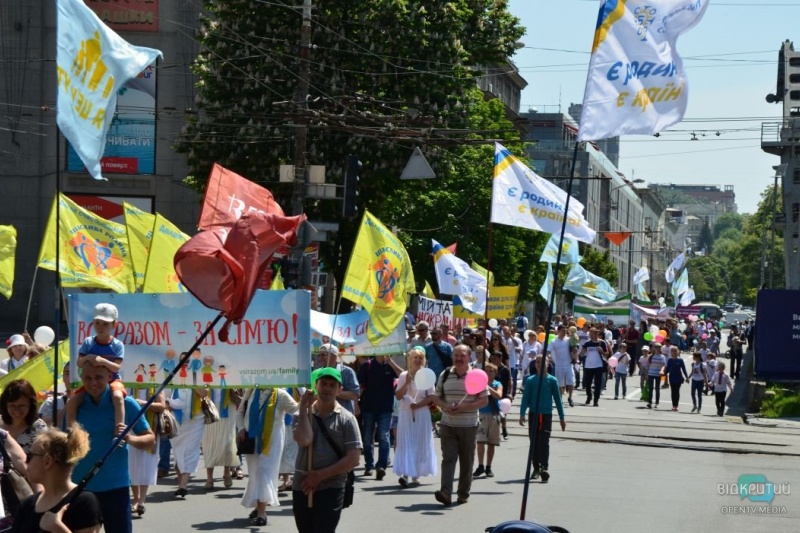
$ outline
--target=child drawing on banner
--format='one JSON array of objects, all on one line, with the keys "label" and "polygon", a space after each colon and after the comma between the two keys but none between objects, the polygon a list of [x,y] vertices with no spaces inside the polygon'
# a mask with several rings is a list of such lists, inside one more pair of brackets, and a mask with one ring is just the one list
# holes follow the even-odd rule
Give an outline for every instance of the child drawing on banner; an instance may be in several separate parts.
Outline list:
[{"label": "child drawing on banner", "polygon": [[[182,364],[179,371],[179,376],[181,383],[181,385],[186,385],[187,371],[187,364]],[[186,354],[186,352],[182,352],[180,358],[181,356],[181,360]]]},{"label": "child drawing on banner", "polygon": [[143,383],[144,381],[144,377],[146,373],[145,368],[143,364],[139,364],[134,372],[136,383]]},{"label": "child drawing on banner", "polygon": [[202,380],[204,384],[209,384],[213,383],[213,375],[215,372],[213,368],[214,360],[213,356],[209,355],[205,355],[202,360],[202,365],[201,370],[202,376]]},{"label": "child drawing on banner", "polygon": [[170,348],[165,351],[165,359],[161,363],[160,368],[162,369],[164,378],[167,378],[171,372],[175,369],[177,362],[175,361],[175,357],[176,353],[174,349]]},{"label": "child drawing on banner", "polygon": [[225,387],[227,386],[226,379],[227,373],[226,366],[224,365],[219,365],[218,368],[217,373],[219,377],[221,387]]},{"label": "child drawing on banner", "polygon": [[192,358],[189,364],[190,369],[192,373],[193,381],[193,385],[197,387],[197,373],[201,370],[202,366],[201,357],[201,350],[197,348],[192,354]]},{"label": "child drawing on banner", "polygon": [[157,365],[153,363],[152,363],[150,364],[149,365],[149,383],[153,384],[156,383]]}]

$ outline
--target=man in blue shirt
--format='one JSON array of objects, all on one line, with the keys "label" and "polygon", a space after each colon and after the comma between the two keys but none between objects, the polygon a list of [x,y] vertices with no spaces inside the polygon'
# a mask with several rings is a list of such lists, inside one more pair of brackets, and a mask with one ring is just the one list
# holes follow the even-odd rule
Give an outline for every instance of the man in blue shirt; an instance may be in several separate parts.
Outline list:
[{"label": "man in blue shirt", "polygon": [[[359,383],[361,396],[360,403],[363,431],[362,435],[365,463],[364,476],[371,476],[374,467],[376,480],[380,481],[384,478],[389,461],[390,441],[390,425],[394,401],[394,380],[403,371],[387,356],[376,357],[374,356],[360,365],[357,375]],[[377,463],[374,460],[373,436],[377,433],[379,446]]]},{"label": "man in blue shirt", "polygon": [[[82,380],[86,392],[83,402],[78,405],[77,420],[90,435],[90,450],[87,456],[76,465],[72,475],[73,482],[80,482],[110,447],[114,438],[124,427],[114,427],[114,412],[109,384],[109,370],[103,366],[86,365],[83,369]],[[87,485],[87,489],[96,495],[100,503],[103,515],[105,531],[111,533],[132,533],[130,498],[129,491],[130,481],[127,446],[122,446],[110,455],[103,466]],[[143,416],[134,426],[124,440],[128,444],[141,449],[155,444],[155,436]],[[129,396],[125,398],[125,422],[130,424],[140,409],[136,401]]]}]

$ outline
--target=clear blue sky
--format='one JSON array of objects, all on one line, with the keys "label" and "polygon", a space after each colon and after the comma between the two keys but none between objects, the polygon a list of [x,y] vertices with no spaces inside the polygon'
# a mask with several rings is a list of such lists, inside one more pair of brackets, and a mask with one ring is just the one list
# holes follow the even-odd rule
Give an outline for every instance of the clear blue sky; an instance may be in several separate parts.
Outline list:
[{"label": "clear blue sky", "polygon": [[[774,179],[773,165],[779,164],[779,159],[760,150],[761,123],[781,120],[782,105],[766,103],[765,96],[776,91],[778,50],[785,39],[795,41],[795,49],[800,50],[800,0],[710,0],[705,16],[699,24],[678,40],[677,48],[683,58],[689,82],[689,103],[684,121],[663,132],[660,138],[645,136],[624,136],[621,141],[620,169],[626,176],[644,179],[648,183],[734,185],[739,213],[755,212],[761,193]],[[594,28],[600,0],[510,0],[510,11],[521,20],[528,31],[522,40],[525,45],[513,58],[529,85],[523,93],[521,112],[533,107],[555,111],[560,102],[562,111],[566,112],[570,104],[582,102]],[[698,141],[691,141],[692,132],[696,133]]]}]

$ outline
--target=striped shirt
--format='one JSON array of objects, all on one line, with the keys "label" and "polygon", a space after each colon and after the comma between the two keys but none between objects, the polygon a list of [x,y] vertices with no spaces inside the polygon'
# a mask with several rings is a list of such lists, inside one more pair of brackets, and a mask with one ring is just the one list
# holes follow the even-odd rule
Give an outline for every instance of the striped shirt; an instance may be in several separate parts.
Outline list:
[{"label": "striped shirt", "polygon": [[[447,369],[440,375],[436,388],[436,395],[441,399],[453,405],[463,402],[472,401],[478,398],[487,396],[489,392],[485,389],[477,395],[467,395],[465,385],[465,379],[469,371],[462,376],[458,376],[454,367],[449,367],[449,373]],[[472,410],[464,410],[457,413],[448,413],[444,411],[442,417],[441,424],[452,427],[473,427],[478,425],[479,421],[478,409]],[[442,380],[446,377],[446,381]]]},{"label": "striped shirt", "polygon": [[667,358],[662,354],[655,353],[651,356],[649,361],[648,370],[648,376],[659,376],[662,370],[666,365]]}]

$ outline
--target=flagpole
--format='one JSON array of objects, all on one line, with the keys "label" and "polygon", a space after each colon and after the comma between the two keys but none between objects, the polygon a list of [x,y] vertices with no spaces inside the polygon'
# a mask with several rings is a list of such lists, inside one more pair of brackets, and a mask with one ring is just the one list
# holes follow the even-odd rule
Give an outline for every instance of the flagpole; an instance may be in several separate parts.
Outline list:
[{"label": "flagpole", "polygon": [[490,218],[488,232],[488,246],[487,259],[486,280],[485,303],[484,321],[486,326],[488,327],[488,319],[489,297],[489,282],[491,275],[492,244],[492,236],[493,228],[490,214]]},{"label": "flagpole", "polygon": [[61,184],[61,154],[60,129],[56,123],[55,135],[56,145],[56,161],[55,220],[56,224],[55,237],[55,248],[56,282],[54,292],[55,316],[54,333],[55,335],[53,361],[54,359],[53,374],[53,426],[57,425],[57,403],[58,380],[60,364],[59,355],[60,328],[61,316],[61,282],[60,259],[60,206]]},{"label": "flagpole", "polygon": [[28,331],[29,316],[32,303],[32,299],[39,267],[38,268],[38,264],[35,268],[32,281],[31,286],[29,293],[29,298],[26,312],[24,328],[23,331],[26,332]]},{"label": "flagpole", "polygon": [[556,289],[558,285],[558,275],[560,269],[563,245],[568,217],[572,186],[574,181],[574,173],[576,165],[579,145],[580,144],[576,139],[567,189],[564,210],[564,215],[561,228],[556,261],[553,271],[553,287],[550,293],[550,298],[545,326],[546,331],[542,351],[543,356],[538,375],[538,384],[535,396],[534,406],[531,411],[529,427],[529,434],[534,437],[530,440],[529,445],[520,515],[520,520],[525,521],[532,463],[538,429],[539,408],[544,379],[547,375],[546,358],[555,301]]}]

